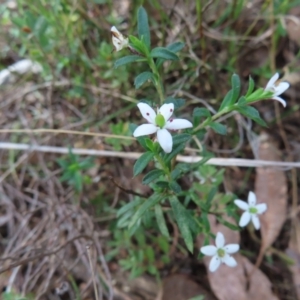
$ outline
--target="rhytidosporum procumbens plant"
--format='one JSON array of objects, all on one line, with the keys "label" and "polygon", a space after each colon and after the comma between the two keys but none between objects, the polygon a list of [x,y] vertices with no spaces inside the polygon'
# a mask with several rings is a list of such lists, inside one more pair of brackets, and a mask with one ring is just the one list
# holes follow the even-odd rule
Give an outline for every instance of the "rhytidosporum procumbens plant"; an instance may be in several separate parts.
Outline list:
[{"label": "rhytidosporum procumbens plant", "polygon": [[[143,184],[150,185],[153,194],[147,198],[138,198],[122,207],[118,213],[120,226],[129,228],[129,233],[133,234],[151,219],[155,219],[162,235],[169,238],[169,230],[166,220],[167,216],[175,221],[189,251],[193,253],[194,239],[198,234],[203,234],[207,245],[210,236],[216,236],[210,230],[208,214],[214,214],[220,222],[234,230],[239,230],[237,225],[226,222],[224,218],[224,213],[238,220],[238,210],[233,201],[235,197],[217,193],[218,183],[213,181],[202,184],[195,184],[188,190],[183,190],[179,182],[180,178],[189,174],[191,178],[200,177],[205,163],[211,156],[203,151],[200,155],[205,158],[195,164],[177,163],[176,156],[182,152],[187,144],[194,138],[201,142],[205,132],[210,128],[220,135],[226,135],[226,127],[219,122],[220,117],[235,111],[253,120],[264,127],[265,125],[258,112],[251,104],[258,101],[268,99],[278,100],[285,106],[285,101],[278,96],[289,87],[288,83],[275,84],[279,74],[275,74],[265,88],[256,89],[253,79],[249,77],[249,85],[246,94],[241,94],[241,82],[238,74],[233,74],[231,80],[232,88],[225,96],[217,112],[213,115],[206,107],[198,107],[194,109],[193,114],[188,120],[177,117],[180,113],[180,108],[185,104],[185,100],[166,96],[161,74],[165,61],[179,61],[178,53],[185,45],[181,42],[176,42],[164,47],[152,47],[147,13],[142,6],[138,11],[138,24],[137,28],[138,36],[124,37],[116,28],[112,27],[113,42],[116,51],[121,51],[126,55],[114,62],[116,68],[129,63],[143,63],[149,69],[137,76],[134,81],[135,89],[141,88],[145,82],[152,81],[158,95],[152,93],[138,103],[137,107],[143,118],[142,125],[131,125],[132,132],[140,144],[144,152],[135,163],[133,169],[134,176],[143,172],[150,162],[152,169],[143,176]],[[235,262],[228,254],[238,251],[239,247],[235,244],[233,249],[225,247],[223,234],[219,232],[216,238],[217,245],[202,248],[203,254],[213,256],[211,271],[216,270],[222,261],[234,267]],[[238,199],[235,204],[245,211],[240,225],[245,226],[251,219],[258,229],[258,215],[267,209],[252,202],[247,204]],[[255,194],[250,194],[251,199],[255,198]],[[199,200],[199,193],[204,197]]]}]

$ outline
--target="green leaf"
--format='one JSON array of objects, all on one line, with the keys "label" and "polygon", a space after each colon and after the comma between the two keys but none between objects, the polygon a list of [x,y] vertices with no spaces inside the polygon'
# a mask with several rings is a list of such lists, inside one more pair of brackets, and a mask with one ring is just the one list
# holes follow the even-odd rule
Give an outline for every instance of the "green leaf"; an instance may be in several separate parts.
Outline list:
[{"label": "green leaf", "polygon": [[254,81],[250,75],[249,78],[249,84],[247,92],[245,96],[246,98],[253,92],[255,84]]},{"label": "green leaf", "polygon": [[123,65],[138,61],[139,60],[143,60],[143,58],[141,56],[137,55],[127,55],[129,56],[125,56],[115,61],[114,66],[114,68],[117,68]]},{"label": "green leaf", "polygon": [[167,181],[159,180],[161,181],[157,181],[155,184],[156,186],[163,189],[168,188],[169,188],[169,182]]},{"label": "green leaf", "polygon": [[238,101],[238,105],[243,105],[247,104],[247,98],[246,100],[245,96],[241,96]]},{"label": "green leaf", "polygon": [[174,196],[170,198],[170,202],[176,221],[181,233],[187,247],[190,252],[193,253],[193,240],[191,232],[189,226],[188,227],[189,222],[188,218],[189,216],[186,211],[185,207],[178,201],[177,197]]},{"label": "green leaf", "polygon": [[230,223],[229,222],[225,220],[220,217],[217,216],[217,220],[220,221],[218,222],[224,225],[232,230],[237,231],[241,230],[240,229],[237,225]]},{"label": "green leaf", "polygon": [[141,40],[134,36],[130,35],[129,38],[131,48],[132,47],[138,52],[144,55],[144,56],[148,56],[149,52],[147,45],[145,44],[143,40]]},{"label": "green leaf", "polygon": [[156,219],[159,229],[163,236],[170,238],[169,232],[166,224],[162,208],[160,204],[156,204],[155,207],[155,213]]},{"label": "green leaf", "polygon": [[227,131],[226,126],[223,125],[223,124],[215,122],[213,122],[208,125],[217,133],[222,135],[226,135]]},{"label": "green leaf", "polygon": [[136,176],[142,172],[148,164],[153,158],[154,157],[154,153],[150,152],[145,152],[145,153],[141,155],[135,163],[133,169],[134,176]]},{"label": "green leaf", "polygon": [[[175,42],[171,44],[166,47],[169,50],[175,53],[179,52],[185,45],[184,43],[180,42]],[[166,59],[159,58],[158,60],[157,58],[156,64],[158,68],[162,65],[165,60]]]},{"label": "green leaf", "polygon": [[231,89],[226,95],[221,104],[220,109],[219,107],[219,112],[223,110],[224,108],[229,107],[233,96],[233,92]]},{"label": "green leaf", "polygon": [[151,197],[144,201],[145,202],[141,205],[133,216],[131,221],[129,224],[129,228],[132,228],[136,223],[143,215],[147,210],[154,206],[161,200],[162,196],[157,194],[153,194]]},{"label": "green leaf", "polygon": [[142,181],[143,184],[148,184],[153,181],[157,179],[162,175],[164,174],[164,171],[159,169],[156,169],[152,170],[145,175]]},{"label": "green leaf", "polygon": [[174,104],[174,108],[177,109],[185,105],[186,102],[185,99],[179,98],[167,97],[165,101],[163,102],[167,104],[172,103]]},{"label": "green leaf", "polygon": [[246,97],[247,99],[247,103],[251,103],[250,102],[258,100],[263,98],[262,96],[264,93],[265,92],[263,88],[260,88],[258,89],[251,94]]},{"label": "green leaf", "polygon": [[174,193],[179,194],[182,190],[180,185],[175,181],[171,181],[169,185],[170,188]]},{"label": "green leaf", "polygon": [[151,72],[142,72],[142,73],[138,75],[135,79],[134,84],[136,89],[140,88],[144,83],[150,79],[151,79],[153,83],[154,81],[153,73]]},{"label": "green leaf", "polygon": [[142,38],[149,50],[150,49],[151,41],[150,31],[149,29],[148,18],[146,10],[141,6],[138,10],[138,33],[139,37],[142,41]]},{"label": "green leaf", "polygon": [[245,116],[253,120],[260,125],[266,127],[267,125],[263,119],[260,116],[259,112],[254,107],[248,106],[244,105],[246,106],[239,106],[237,107],[237,111],[238,111]]},{"label": "green leaf", "polygon": [[136,198],[136,199],[126,204],[119,209],[117,213],[117,217],[119,217],[123,214],[137,206],[140,205],[143,200],[139,198]]},{"label": "green leaf", "polygon": [[172,152],[166,155],[164,159],[165,163],[169,163],[172,159],[173,158],[177,155],[182,151],[183,151],[185,147],[185,143],[181,143],[174,147],[173,148]]},{"label": "green leaf", "polygon": [[162,47],[157,47],[151,50],[150,56],[154,58],[162,58],[168,60],[179,60],[179,58],[175,53],[171,51],[166,48]]},{"label": "green leaf", "polygon": [[231,105],[233,105],[235,103],[239,96],[241,88],[241,84],[239,76],[237,74],[233,74],[231,79],[232,87],[232,98],[230,104]]},{"label": "green leaf", "polygon": [[193,110],[193,126],[195,127],[199,125],[200,123],[201,118],[206,117],[206,118],[210,118],[211,116],[211,114],[209,110],[205,108],[198,108],[198,107]]},{"label": "green leaf", "polygon": [[183,143],[184,144],[191,139],[192,136],[191,135],[186,133],[181,133],[183,134],[180,134],[173,136],[173,147]]}]

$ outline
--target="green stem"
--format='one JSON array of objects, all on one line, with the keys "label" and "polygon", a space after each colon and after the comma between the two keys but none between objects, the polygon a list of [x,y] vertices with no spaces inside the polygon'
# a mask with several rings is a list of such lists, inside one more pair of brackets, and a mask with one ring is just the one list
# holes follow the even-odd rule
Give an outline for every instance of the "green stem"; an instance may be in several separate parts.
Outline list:
[{"label": "green stem", "polygon": [[162,80],[157,68],[157,67],[153,59],[154,58],[150,58],[148,62],[150,67],[152,71],[155,76],[155,86],[159,96],[160,100],[160,104],[162,105],[164,101],[164,94]]}]

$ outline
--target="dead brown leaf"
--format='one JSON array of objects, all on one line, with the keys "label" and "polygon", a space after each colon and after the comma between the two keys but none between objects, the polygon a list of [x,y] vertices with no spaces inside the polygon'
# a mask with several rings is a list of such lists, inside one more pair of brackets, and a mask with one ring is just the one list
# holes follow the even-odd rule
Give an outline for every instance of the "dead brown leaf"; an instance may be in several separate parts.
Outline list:
[{"label": "dead brown leaf", "polygon": [[294,265],[289,266],[289,268],[291,272],[293,277],[293,281],[298,300],[300,299],[300,224],[299,220],[295,220],[293,226],[291,237],[288,248],[286,249],[286,253],[290,258],[294,260]]},{"label": "dead brown leaf", "polygon": [[[261,224],[262,243],[260,253],[264,253],[267,248],[275,241],[286,219],[287,213],[287,185],[285,173],[281,169],[269,168],[256,168],[255,191],[258,203],[266,203],[268,207],[267,212],[260,216]],[[267,134],[264,133],[259,136],[260,145],[258,151],[259,159],[266,160],[279,161],[280,159],[279,150],[277,150],[275,145]]]},{"label": "dead brown leaf", "polygon": [[[253,264],[249,260],[238,253],[233,255],[238,264],[235,268],[230,268],[223,264],[216,272],[212,273],[208,271],[208,278],[212,289],[219,300],[244,300],[263,299],[274,300],[279,299],[272,293],[270,280],[258,269],[255,269]],[[222,232],[225,237],[226,244],[235,243],[239,243],[240,239],[239,232],[233,231],[221,224],[217,224],[214,217],[210,217],[212,233]],[[205,256],[204,260],[207,270],[211,258]],[[250,278],[248,283],[248,279],[251,272],[253,272],[253,274]],[[229,222],[233,222],[233,220],[228,220]]]}]

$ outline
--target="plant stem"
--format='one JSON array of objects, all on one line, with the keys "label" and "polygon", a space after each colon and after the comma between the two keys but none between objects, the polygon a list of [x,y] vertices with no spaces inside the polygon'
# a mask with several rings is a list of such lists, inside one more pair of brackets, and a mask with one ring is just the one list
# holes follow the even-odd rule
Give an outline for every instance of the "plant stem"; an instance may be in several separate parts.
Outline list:
[{"label": "plant stem", "polygon": [[148,62],[150,67],[152,71],[155,76],[155,84],[154,84],[158,93],[160,100],[160,104],[162,105],[164,101],[164,95],[163,86],[160,74],[159,73],[156,65],[153,59],[154,58],[150,58]]}]

